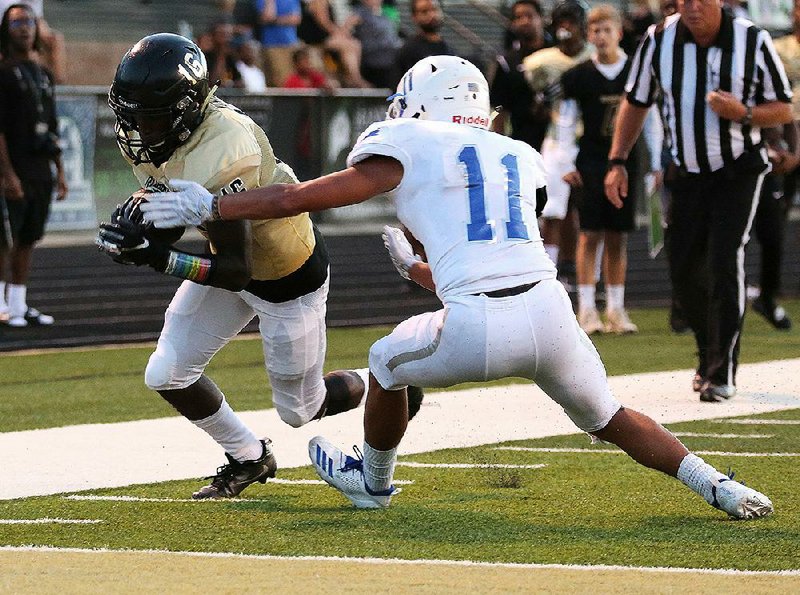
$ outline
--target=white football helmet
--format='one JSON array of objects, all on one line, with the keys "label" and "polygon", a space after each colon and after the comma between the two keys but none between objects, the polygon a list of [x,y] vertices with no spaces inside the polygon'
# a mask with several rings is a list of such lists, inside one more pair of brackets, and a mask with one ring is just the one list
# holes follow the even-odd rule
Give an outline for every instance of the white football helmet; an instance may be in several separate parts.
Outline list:
[{"label": "white football helmet", "polygon": [[421,60],[408,70],[399,83],[395,94],[388,98],[391,103],[387,111],[387,119],[408,118],[457,123],[488,129],[491,121],[491,113],[488,82],[477,67],[468,61],[459,57],[442,55],[428,57]]}]

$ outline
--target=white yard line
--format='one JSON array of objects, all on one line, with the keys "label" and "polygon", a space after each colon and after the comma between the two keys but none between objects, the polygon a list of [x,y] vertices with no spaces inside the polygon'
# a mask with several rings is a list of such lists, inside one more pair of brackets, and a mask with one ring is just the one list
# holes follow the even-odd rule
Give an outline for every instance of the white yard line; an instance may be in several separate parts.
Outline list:
[{"label": "white yard line", "polygon": [[[571,448],[567,447],[559,448],[504,446],[498,446],[496,447],[491,447],[491,450],[516,451],[521,452],[548,453],[577,453],[600,454],[625,454],[624,451],[605,448]],[[769,453],[759,452],[735,452],[721,451],[695,450],[694,453],[698,455],[711,455],[737,457],[790,457],[800,457],[800,453],[774,452]]]},{"label": "white yard line", "polygon": [[27,525],[50,524],[96,524],[103,523],[103,520],[87,519],[73,519],[51,518],[39,518],[37,519],[0,519],[0,525]]},{"label": "white yard line", "polygon": [[457,469],[538,469],[546,467],[546,464],[487,464],[457,463],[427,463],[415,462],[397,461],[396,466],[415,468],[434,468]]},{"label": "white yard line", "polygon": [[743,418],[739,419],[726,419],[710,420],[714,423],[725,424],[748,425],[800,425],[800,420],[761,419],[752,419]]},{"label": "white yard line", "polygon": [[[181,417],[108,424],[93,424],[0,434],[0,453],[14,453],[3,460],[3,474],[15,480],[0,482],[0,500],[208,476],[223,459],[220,449],[201,431]],[[400,449],[401,455],[574,433],[578,431],[558,406],[531,384],[430,393],[416,419],[410,424]],[[693,370],[671,371],[608,378],[613,392],[624,405],[644,412],[662,423],[747,415],[800,407],[800,392],[796,380],[800,375],[800,359],[741,365],[738,374],[739,395],[722,403],[702,403],[689,388]],[[272,437],[279,467],[288,468],[308,465],[307,442],[318,433],[343,447],[362,443],[362,410],[345,413],[294,429],[283,423],[274,410],[243,412],[240,417],[259,434]]]},{"label": "white yard line", "polygon": [[718,575],[762,576],[800,576],[800,569],[773,571],[672,567],[657,567],[610,565],[580,565],[491,562],[460,560],[426,559],[395,559],[323,556],[287,556],[244,554],[216,552],[199,552],[155,550],[124,550],[44,547],[32,546],[0,546],[0,551],[23,552],[83,553],[97,555],[151,554],[156,555],[207,558],[230,558],[256,560],[329,562],[349,562],[381,566],[392,565],[477,567],[490,568],[579,570],[592,572],[601,571],[636,571],[678,574],[695,573]]},{"label": "white yard line", "polygon": [[738,434],[724,433],[720,434],[712,433],[677,432],[676,432],[672,433],[678,437],[697,437],[719,439],[762,439],[773,438],[774,434]]}]

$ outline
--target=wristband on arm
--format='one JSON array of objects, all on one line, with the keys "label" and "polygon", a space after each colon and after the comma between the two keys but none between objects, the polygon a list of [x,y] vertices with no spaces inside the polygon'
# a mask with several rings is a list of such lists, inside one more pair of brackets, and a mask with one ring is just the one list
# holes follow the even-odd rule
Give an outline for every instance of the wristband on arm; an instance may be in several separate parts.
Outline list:
[{"label": "wristband on arm", "polygon": [[185,253],[177,250],[171,249],[168,254],[166,265],[163,271],[166,274],[175,277],[192,281],[204,285],[208,284],[215,266],[215,262],[213,258]]}]

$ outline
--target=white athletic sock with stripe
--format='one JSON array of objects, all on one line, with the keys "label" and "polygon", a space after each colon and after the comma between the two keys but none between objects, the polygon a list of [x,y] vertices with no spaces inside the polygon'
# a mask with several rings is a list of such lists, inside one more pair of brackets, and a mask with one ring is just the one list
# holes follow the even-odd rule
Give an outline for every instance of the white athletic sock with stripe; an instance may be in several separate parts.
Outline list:
[{"label": "white athletic sock with stripe", "polygon": [[26,297],[26,285],[8,283],[8,304],[11,317],[20,317],[24,316],[27,310]]},{"label": "white athletic sock with stripe", "polygon": [[607,309],[608,311],[615,310],[620,310],[624,309],[624,301],[625,285],[607,285],[606,290],[606,297]]},{"label": "white athletic sock with stripe", "polygon": [[705,463],[703,459],[693,454],[689,453],[684,458],[681,463],[677,474],[677,478],[691,489],[701,495],[710,505],[714,500],[713,487],[723,479],[728,480],[727,476],[721,473],[711,466]]},{"label": "white athletic sock with stripe", "polygon": [[263,453],[263,446],[259,440],[231,408],[224,398],[218,411],[210,416],[200,420],[191,420],[193,424],[207,433],[229,454],[235,459],[240,462],[255,460],[261,457]]},{"label": "white athletic sock with stripe", "polygon": [[397,448],[386,451],[382,451],[373,448],[364,440],[363,449],[363,466],[365,481],[369,489],[374,492],[380,492],[388,490],[391,487],[397,454]]},{"label": "white athletic sock with stripe", "polygon": [[582,285],[578,285],[578,300],[579,312],[592,309],[596,307],[596,289],[595,285],[588,284]]}]

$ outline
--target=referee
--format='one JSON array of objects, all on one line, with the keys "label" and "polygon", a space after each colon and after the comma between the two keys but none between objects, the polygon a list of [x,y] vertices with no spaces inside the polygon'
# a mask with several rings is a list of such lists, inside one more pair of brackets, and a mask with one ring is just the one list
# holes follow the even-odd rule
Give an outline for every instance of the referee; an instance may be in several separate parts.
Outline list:
[{"label": "referee", "polygon": [[744,254],[763,179],[769,167],[760,129],[791,122],[791,90],[784,70],[768,34],[746,19],[736,17],[722,8],[720,0],[678,0],[679,13],[649,28],[636,53],[626,87],[626,100],[621,103],[609,158],[609,169],[605,177],[606,197],[619,208],[628,194],[628,180],[624,164],[643,124],[647,110],[658,95],[674,166],[665,176],[673,197],[668,221],[671,235],[671,249],[668,255],[671,278],[698,346],[699,362],[693,385],[703,401],[718,401],[735,396],[735,377],[745,303]]}]

